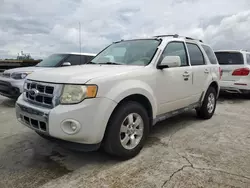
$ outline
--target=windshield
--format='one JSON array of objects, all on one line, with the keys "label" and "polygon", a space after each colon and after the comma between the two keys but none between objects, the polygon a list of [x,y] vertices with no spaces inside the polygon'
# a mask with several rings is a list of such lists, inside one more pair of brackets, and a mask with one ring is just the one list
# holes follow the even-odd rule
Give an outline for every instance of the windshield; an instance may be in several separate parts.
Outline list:
[{"label": "windshield", "polygon": [[116,43],[113,44],[108,47],[93,59],[90,63],[101,64],[114,64],[135,65],[140,65],[144,66],[149,64],[155,53],[160,42],[159,40],[151,39],[146,39],[142,40],[135,40],[123,41]]},{"label": "windshield", "polygon": [[243,55],[241,53],[237,52],[215,52],[217,58],[220,65],[235,65],[244,64]]},{"label": "windshield", "polygon": [[54,67],[68,55],[66,54],[53,54],[44,59],[40,63],[35,66],[39,67]]}]

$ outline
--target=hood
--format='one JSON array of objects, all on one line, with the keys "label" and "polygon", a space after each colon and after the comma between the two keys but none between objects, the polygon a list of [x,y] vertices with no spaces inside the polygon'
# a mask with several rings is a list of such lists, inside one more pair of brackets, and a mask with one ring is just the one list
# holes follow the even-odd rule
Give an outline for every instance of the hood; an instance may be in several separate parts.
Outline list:
[{"label": "hood", "polygon": [[46,82],[61,83],[68,83],[75,84],[73,83],[83,84],[94,78],[102,77],[106,76],[115,75],[128,72],[139,69],[144,68],[143,66],[138,66],[116,65],[88,65],[84,64],[86,65],[79,65],[67,67],[54,68],[54,69],[38,71],[38,72],[28,75],[27,79]]},{"label": "hood", "polygon": [[9,74],[16,72],[33,72],[39,70],[49,69],[50,68],[42,67],[37,67],[34,66],[30,67],[24,67],[9,69],[4,72],[7,73],[11,73]]}]

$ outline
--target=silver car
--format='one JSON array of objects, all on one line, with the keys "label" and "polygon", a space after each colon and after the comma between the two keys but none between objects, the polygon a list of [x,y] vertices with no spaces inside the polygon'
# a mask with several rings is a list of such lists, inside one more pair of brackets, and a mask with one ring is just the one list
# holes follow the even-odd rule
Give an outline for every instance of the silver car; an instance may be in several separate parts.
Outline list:
[{"label": "silver car", "polygon": [[58,54],[53,54],[49,56],[35,66],[10,69],[3,72],[3,73],[0,77],[0,94],[6,97],[10,98],[17,99],[19,96],[23,91],[23,87],[25,79],[27,75],[32,73],[32,72],[46,69],[50,69],[65,66],[77,65],[84,64],[92,60],[95,55],[97,54],[83,53],[62,53]]}]

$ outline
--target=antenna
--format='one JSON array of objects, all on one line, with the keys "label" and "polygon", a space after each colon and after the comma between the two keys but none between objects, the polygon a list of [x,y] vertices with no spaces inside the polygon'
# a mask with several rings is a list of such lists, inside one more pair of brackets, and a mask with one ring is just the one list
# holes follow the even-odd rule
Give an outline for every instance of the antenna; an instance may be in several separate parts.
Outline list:
[{"label": "antenna", "polygon": [[79,21],[79,41],[80,55],[80,65],[81,63],[81,23]]}]

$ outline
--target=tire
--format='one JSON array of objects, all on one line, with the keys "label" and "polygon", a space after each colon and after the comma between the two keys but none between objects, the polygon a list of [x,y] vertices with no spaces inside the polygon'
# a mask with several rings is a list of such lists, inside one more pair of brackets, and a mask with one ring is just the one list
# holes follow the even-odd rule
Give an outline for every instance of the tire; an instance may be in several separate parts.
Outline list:
[{"label": "tire", "polygon": [[[216,91],[214,87],[209,87],[207,91],[201,107],[197,109],[196,110],[197,115],[199,118],[206,119],[210,119],[213,115],[216,108],[216,104],[217,100],[216,97]],[[213,104],[213,109],[210,104],[210,108],[208,108],[209,100],[211,100],[210,96],[211,97],[212,97],[214,101]]]},{"label": "tire", "polygon": [[[136,102],[132,101],[126,101],[118,106],[118,107],[114,112],[111,117],[109,121],[105,135],[104,142],[104,149],[107,153],[122,159],[129,159],[134,157],[140,152],[144,145],[147,137],[149,133],[149,119],[148,114],[145,108],[140,104]],[[133,121],[136,128],[131,128],[130,125]],[[122,125],[127,125],[122,127],[128,127],[124,129],[121,129]]]}]

